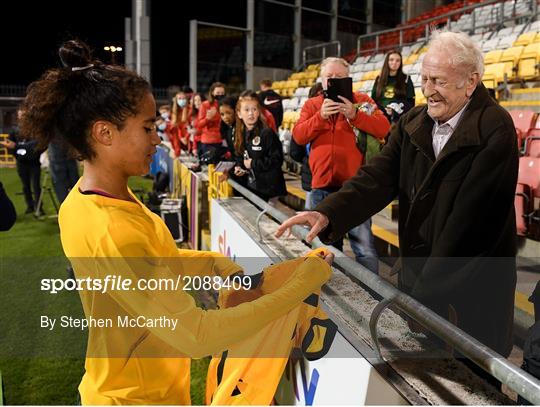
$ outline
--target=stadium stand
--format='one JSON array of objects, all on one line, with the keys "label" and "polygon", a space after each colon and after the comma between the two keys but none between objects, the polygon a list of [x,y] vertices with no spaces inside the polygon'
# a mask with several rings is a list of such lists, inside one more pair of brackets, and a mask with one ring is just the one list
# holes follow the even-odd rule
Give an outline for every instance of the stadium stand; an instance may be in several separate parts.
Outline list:
[{"label": "stadium stand", "polygon": [[530,111],[513,110],[509,112],[515,125],[518,141],[518,145],[520,149],[522,148],[526,137],[528,136],[530,130],[533,129],[536,122],[537,116],[536,112]]},{"label": "stadium stand", "polygon": [[536,239],[540,239],[540,135],[540,129],[533,129],[538,131],[538,136],[528,136],[525,142],[525,152],[524,156],[520,157],[519,165],[518,182],[515,199],[517,231],[519,235],[526,236]]},{"label": "stadium stand", "polygon": [[[520,209],[518,224],[521,234],[527,233],[533,211],[538,210],[538,199],[540,179],[540,168],[536,157],[524,151],[528,143],[535,145],[540,134],[540,40],[540,22],[538,14],[532,15],[532,0],[512,0],[483,5],[481,0],[470,1],[441,6],[420,15],[399,26],[406,27],[400,36],[399,31],[380,33],[377,44],[373,41],[364,43],[359,52],[352,51],[346,55],[351,63],[350,74],[353,80],[353,90],[370,94],[375,80],[379,74],[387,51],[394,48],[401,51],[403,59],[403,71],[410,76],[414,84],[416,105],[426,104],[426,99],[421,90],[421,65],[426,49],[426,25],[406,28],[411,24],[420,23],[432,18],[431,26],[467,32],[477,41],[484,54],[485,72],[482,81],[487,88],[493,89],[496,99],[511,113],[516,129],[518,146],[524,153],[520,165],[520,183],[516,192],[516,209]],[[287,80],[275,81],[271,87],[283,97],[284,117],[280,135],[286,153],[290,133],[299,117],[300,111],[307,97],[310,86],[319,80],[320,66],[312,63],[302,71],[293,73]],[[538,151],[536,146],[531,151]]]}]

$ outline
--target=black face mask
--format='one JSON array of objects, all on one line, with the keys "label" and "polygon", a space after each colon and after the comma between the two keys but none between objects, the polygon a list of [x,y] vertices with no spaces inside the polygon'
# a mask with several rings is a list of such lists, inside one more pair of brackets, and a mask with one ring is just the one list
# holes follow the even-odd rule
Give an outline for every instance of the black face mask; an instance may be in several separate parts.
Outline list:
[{"label": "black face mask", "polygon": [[214,99],[218,101],[219,102],[226,96],[224,95],[214,95]]}]

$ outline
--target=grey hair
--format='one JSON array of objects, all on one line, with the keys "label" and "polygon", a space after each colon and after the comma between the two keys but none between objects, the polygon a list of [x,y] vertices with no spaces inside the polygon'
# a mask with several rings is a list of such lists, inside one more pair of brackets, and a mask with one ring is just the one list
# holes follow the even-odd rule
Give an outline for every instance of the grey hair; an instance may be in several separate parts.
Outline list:
[{"label": "grey hair", "polygon": [[476,42],[469,37],[466,33],[434,30],[432,31],[430,40],[428,44],[428,51],[433,48],[438,50],[442,50],[448,52],[452,67],[464,69],[469,73],[477,72],[481,79],[484,72],[484,61],[482,52]]},{"label": "grey hair", "polygon": [[320,68],[321,72],[325,66],[331,63],[338,63],[343,65],[348,71],[350,66],[350,65],[345,59],[337,57],[326,57],[321,63]]}]

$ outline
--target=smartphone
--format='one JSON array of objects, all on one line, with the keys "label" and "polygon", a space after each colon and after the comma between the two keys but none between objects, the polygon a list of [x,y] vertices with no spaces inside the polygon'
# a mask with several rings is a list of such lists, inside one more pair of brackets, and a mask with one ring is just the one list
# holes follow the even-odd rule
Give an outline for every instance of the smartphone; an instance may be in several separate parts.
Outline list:
[{"label": "smartphone", "polygon": [[352,77],[347,77],[345,78],[328,78],[327,83],[327,89],[324,93],[324,98],[329,98],[336,102],[343,103],[343,101],[337,96],[341,96],[346,98],[350,101],[354,103],[353,97],[352,86]]}]

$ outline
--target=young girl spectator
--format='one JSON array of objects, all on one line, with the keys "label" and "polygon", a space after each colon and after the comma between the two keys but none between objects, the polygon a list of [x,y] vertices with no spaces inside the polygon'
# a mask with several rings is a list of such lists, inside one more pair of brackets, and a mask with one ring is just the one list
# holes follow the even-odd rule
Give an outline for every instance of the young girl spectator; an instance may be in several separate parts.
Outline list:
[{"label": "young girl spectator", "polygon": [[[84,173],[61,206],[59,223],[63,249],[73,266],[77,281],[106,282],[111,276],[139,288],[149,278],[157,279],[193,276],[219,276],[223,278],[242,271],[231,260],[216,253],[179,250],[164,222],[142,204],[128,188],[128,178],[147,173],[156,147],[160,142],[155,126],[156,107],[149,83],[143,78],[120,66],[110,66],[91,59],[88,47],[77,41],[69,41],[60,48],[67,67],[50,70],[29,86],[23,105],[25,112],[21,123],[23,134],[33,134],[43,146],[57,135],[76,150],[84,165]],[[197,307],[194,298],[183,290],[112,289],[105,292],[91,290],[89,283],[79,292],[89,326],[85,373],[79,388],[82,405],[181,405],[190,405],[190,358],[222,353],[232,344],[247,339],[271,322],[291,311],[328,279],[331,272],[323,260],[311,257],[301,264],[282,287],[271,294],[229,309],[207,311]],[[121,327],[119,317],[152,322],[143,326]],[[97,318],[107,322],[108,316],[115,325],[97,325]],[[255,123],[250,117],[246,112],[246,122]]]},{"label": "young girl spectator", "polygon": [[158,135],[163,141],[170,142],[170,138],[168,134],[170,127],[170,105],[161,105],[159,108],[159,115],[156,119],[156,123]]},{"label": "young girl spectator", "polygon": [[376,79],[371,94],[372,98],[387,117],[391,123],[396,123],[402,115],[415,106],[415,95],[413,82],[409,76],[403,73],[402,68],[402,55],[397,51],[393,50],[388,53],[385,58],[381,73]]},{"label": "young girl spectator", "polygon": [[181,91],[176,94],[172,101],[171,117],[169,134],[176,156],[179,156],[182,150],[187,151],[189,147],[189,134],[187,128],[189,113],[188,99],[185,93]]},{"label": "young girl spectator", "polygon": [[238,164],[234,169],[234,176],[247,177],[247,187],[265,200],[287,194],[286,186],[282,170],[283,157],[282,144],[274,131],[265,125],[262,119],[262,111],[257,93],[247,89],[240,96],[236,108],[237,116],[233,143],[236,160]]},{"label": "young girl spectator", "polygon": [[208,100],[203,102],[199,111],[197,127],[201,133],[201,140],[197,149],[198,151],[198,156],[200,157],[207,151],[212,148],[221,148],[222,140],[220,130],[220,116],[218,111],[219,107],[219,102],[225,95],[225,85],[219,82],[216,82],[211,85],[208,96]]},{"label": "young girl spectator", "polygon": [[200,142],[201,134],[200,130],[197,128],[199,111],[204,100],[205,100],[204,96],[198,93],[194,93],[191,98],[190,103],[189,121],[188,126],[189,142],[190,140],[189,152],[197,157],[197,149]]}]

